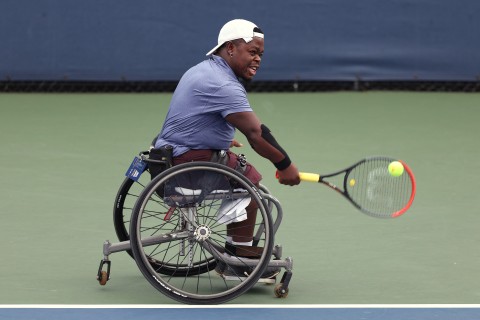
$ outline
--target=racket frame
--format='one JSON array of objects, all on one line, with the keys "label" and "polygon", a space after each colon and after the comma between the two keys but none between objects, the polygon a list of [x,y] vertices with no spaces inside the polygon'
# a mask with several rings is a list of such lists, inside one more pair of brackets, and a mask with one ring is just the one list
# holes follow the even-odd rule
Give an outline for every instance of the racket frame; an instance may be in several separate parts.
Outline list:
[{"label": "racket frame", "polygon": [[[300,175],[302,180],[309,181],[314,181],[316,177],[318,177],[316,182],[321,183],[327,186],[341,194],[351,202],[357,209],[366,214],[377,217],[392,218],[398,217],[404,214],[411,206],[415,197],[416,191],[416,181],[413,173],[411,169],[404,161],[382,156],[365,158],[346,168],[329,174],[323,175],[305,173],[301,173]],[[403,166],[405,172],[409,175],[412,189],[410,197],[405,206],[401,209],[388,215],[381,215],[373,213],[367,210],[354,201],[349,194],[347,188],[349,173],[355,168],[365,162],[374,160],[399,161]],[[343,181],[343,189],[331,182],[324,179],[326,179],[341,175],[344,174]]]}]

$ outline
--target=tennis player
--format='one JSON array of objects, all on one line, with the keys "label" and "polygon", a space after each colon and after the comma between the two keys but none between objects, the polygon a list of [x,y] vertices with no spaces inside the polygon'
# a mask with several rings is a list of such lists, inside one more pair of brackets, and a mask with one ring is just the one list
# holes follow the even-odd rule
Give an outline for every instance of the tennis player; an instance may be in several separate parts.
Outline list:
[{"label": "tennis player", "polygon": [[[217,45],[207,53],[207,59],[189,69],[182,77],[173,95],[163,127],[155,143],[155,149],[168,145],[173,147],[173,165],[193,161],[216,161],[221,162],[239,171],[257,186],[262,178],[261,174],[241,156],[230,151],[230,147],[239,147],[242,145],[233,139],[236,129],[243,133],[251,146],[258,154],[272,162],[278,172],[278,181],[283,184],[292,186],[300,183],[299,172],[284,149],[280,146],[267,126],[261,122],[252,109],[247,98],[247,93],[239,78],[249,81],[255,76],[259,69],[264,51],[264,33],[252,22],[241,19],[236,19],[226,23],[219,32]],[[253,231],[257,208],[255,203],[251,202],[247,209],[247,220],[227,225],[227,251],[235,254],[235,246],[252,246]],[[224,157],[218,155],[220,150],[226,150]],[[246,225],[252,226],[247,231]]]}]

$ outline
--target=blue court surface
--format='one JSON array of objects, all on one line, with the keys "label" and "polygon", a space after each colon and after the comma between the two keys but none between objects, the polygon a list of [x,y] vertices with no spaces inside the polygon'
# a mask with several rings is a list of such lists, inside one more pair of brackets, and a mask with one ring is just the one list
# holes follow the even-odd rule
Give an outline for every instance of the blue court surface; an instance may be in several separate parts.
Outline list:
[{"label": "blue court surface", "polygon": [[67,320],[93,319],[112,320],[134,319],[138,320],[169,319],[182,320],[186,319],[207,320],[242,320],[246,319],[281,320],[301,319],[306,320],[393,320],[469,320],[480,319],[480,305],[348,305],[324,305],[320,306],[308,305],[302,307],[256,306],[227,307],[151,306],[60,306],[41,305],[33,306],[19,306],[3,306],[0,310],[0,319],[19,320],[42,320],[46,319]]}]

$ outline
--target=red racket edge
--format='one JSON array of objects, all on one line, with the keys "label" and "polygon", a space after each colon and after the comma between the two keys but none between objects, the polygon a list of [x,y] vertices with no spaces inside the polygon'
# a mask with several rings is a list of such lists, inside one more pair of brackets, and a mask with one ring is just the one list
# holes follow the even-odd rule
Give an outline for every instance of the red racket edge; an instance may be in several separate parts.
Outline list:
[{"label": "red racket edge", "polygon": [[403,166],[410,178],[412,187],[412,192],[409,200],[405,206],[400,210],[392,214],[391,217],[394,218],[398,217],[402,215],[409,209],[413,202],[415,197],[416,191],[416,182],[415,177],[412,171],[408,165],[403,161],[402,160],[398,160]]}]

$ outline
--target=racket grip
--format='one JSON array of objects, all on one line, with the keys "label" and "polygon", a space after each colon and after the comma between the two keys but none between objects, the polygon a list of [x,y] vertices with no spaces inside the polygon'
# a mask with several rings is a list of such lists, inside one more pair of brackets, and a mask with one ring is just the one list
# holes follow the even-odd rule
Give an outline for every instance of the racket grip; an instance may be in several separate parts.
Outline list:
[{"label": "racket grip", "polygon": [[[319,182],[320,180],[320,176],[319,174],[311,173],[299,172],[300,179],[303,181],[312,182]],[[279,174],[277,170],[275,176],[278,180],[279,176]]]},{"label": "racket grip", "polygon": [[300,178],[302,181],[315,182],[319,182],[320,180],[320,176],[319,174],[311,173],[300,172],[299,174]]}]

